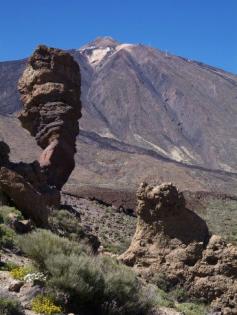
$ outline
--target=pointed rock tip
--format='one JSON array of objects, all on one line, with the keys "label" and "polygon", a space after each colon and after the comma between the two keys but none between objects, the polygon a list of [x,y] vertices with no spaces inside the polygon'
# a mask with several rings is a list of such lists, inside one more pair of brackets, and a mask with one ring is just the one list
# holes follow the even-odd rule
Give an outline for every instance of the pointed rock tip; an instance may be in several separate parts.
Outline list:
[{"label": "pointed rock tip", "polygon": [[111,47],[115,47],[121,43],[109,36],[106,36],[102,37],[98,37],[94,40],[90,42],[81,48],[85,48],[93,46],[100,47],[106,47],[110,46]]}]

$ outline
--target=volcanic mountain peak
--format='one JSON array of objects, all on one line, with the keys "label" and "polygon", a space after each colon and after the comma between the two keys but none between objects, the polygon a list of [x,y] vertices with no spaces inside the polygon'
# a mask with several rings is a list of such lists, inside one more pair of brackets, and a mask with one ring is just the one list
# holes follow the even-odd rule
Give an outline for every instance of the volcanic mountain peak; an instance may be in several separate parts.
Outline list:
[{"label": "volcanic mountain peak", "polygon": [[98,37],[93,41],[79,49],[78,51],[83,55],[86,57],[87,61],[90,65],[94,67],[98,65],[105,57],[109,57],[115,53],[120,51],[121,50],[126,50],[130,52],[132,48],[138,46],[133,44],[125,43],[122,44],[110,37]]},{"label": "volcanic mountain peak", "polygon": [[91,48],[100,48],[111,47],[115,47],[120,44],[118,41],[109,36],[105,36],[103,37],[98,37],[94,40],[81,47],[79,50],[81,50]]}]

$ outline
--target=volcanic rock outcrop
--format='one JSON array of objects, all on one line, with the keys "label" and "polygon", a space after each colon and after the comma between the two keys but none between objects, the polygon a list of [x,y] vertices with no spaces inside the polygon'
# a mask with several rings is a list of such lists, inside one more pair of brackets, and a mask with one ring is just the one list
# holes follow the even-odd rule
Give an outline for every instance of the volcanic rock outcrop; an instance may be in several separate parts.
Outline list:
[{"label": "volcanic rock outcrop", "polygon": [[237,248],[230,244],[226,244],[219,236],[213,235],[211,236],[205,223],[200,217],[185,207],[185,200],[182,193],[178,192],[177,188],[171,184],[163,184],[159,186],[153,186],[143,183],[138,190],[137,195],[138,202],[137,211],[138,219],[136,231],[131,244],[127,251],[120,256],[120,260],[128,265],[133,266],[140,275],[147,279],[159,282],[161,278],[166,281],[169,290],[179,285],[183,288],[193,297],[201,299],[211,304],[212,308],[216,311],[220,311],[224,314],[232,315],[237,314]]},{"label": "volcanic rock outcrop", "polygon": [[[57,189],[49,187],[47,184],[46,178],[41,171],[39,164],[37,161],[28,164],[23,162],[17,163],[13,163],[8,160],[0,158],[0,190],[5,197],[5,201],[10,201],[20,209],[25,216],[33,219],[36,225],[41,226],[47,226],[47,221],[50,207],[58,207],[60,200],[60,194]],[[9,151],[9,147],[4,142],[0,142],[1,148],[6,147]]]},{"label": "volcanic rock outcrop", "polygon": [[44,150],[39,159],[40,166],[46,171],[48,184],[61,189],[70,175],[75,165],[74,160],[74,155],[76,151],[75,144],[76,138],[79,132],[78,120],[81,116],[80,89],[80,72],[79,67],[70,54],[58,49],[48,48],[45,46],[39,46],[29,60],[28,66],[19,81],[18,88],[21,95],[21,100],[24,104],[24,108],[19,117],[23,127],[27,129],[36,139],[39,146]]},{"label": "volcanic rock outcrop", "polygon": [[78,120],[81,116],[80,87],[80,72],[78,64],[74,61],[71,55],[60,50],[43,46],[39,46],[33,54],[26,69],[19,81],[18,87],[24,107],[23,111],[20,113],[19,118],[23,126],[35,137],[38,144],[43,150],[38,160],[28,164],[23,162],[17,163],[13,163],[9,161],[9,157],[10,149],[6,143],[0,141],[0,190],[27,216],[32,218],[37,225],[47,225],[47,220],[49,209],[58,206],[60,201],[60,191],[70,175],[74,167],[74,155],[76,151],[75,142],[79,131]]}]

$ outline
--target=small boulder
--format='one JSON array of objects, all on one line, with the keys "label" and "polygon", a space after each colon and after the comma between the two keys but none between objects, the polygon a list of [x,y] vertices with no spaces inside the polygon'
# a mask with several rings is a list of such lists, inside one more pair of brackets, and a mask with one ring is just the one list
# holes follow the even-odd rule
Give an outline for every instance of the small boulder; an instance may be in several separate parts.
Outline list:
[{"label": "small boulder", "polygon": [[21,288],[24,284],[24,282],[19,280],[13,280],[10,284],[8,288],[9,291],[12,292],[19,292]]}]

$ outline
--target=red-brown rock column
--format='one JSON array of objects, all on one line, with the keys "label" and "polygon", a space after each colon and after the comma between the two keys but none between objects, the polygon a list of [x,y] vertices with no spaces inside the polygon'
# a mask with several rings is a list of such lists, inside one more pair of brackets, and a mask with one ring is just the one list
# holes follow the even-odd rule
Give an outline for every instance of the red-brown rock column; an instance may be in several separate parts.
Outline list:
[{"label": "red-brown rock column", "polygon": [[18,83],[18,87],[24,107],[18,118],[24,127],[35,137],[38,145],[44,150],[38,160],[41,167],[47,178],[48,185],[54,187],[60,190],[67,180],[71,173],[75,164],[74,159],[76,138],[79,132],[78,120],[81,116],[80,87],[80,72],[79,67],[70,54],[58,49],[39,46],[29,60],[29,63]]}]

